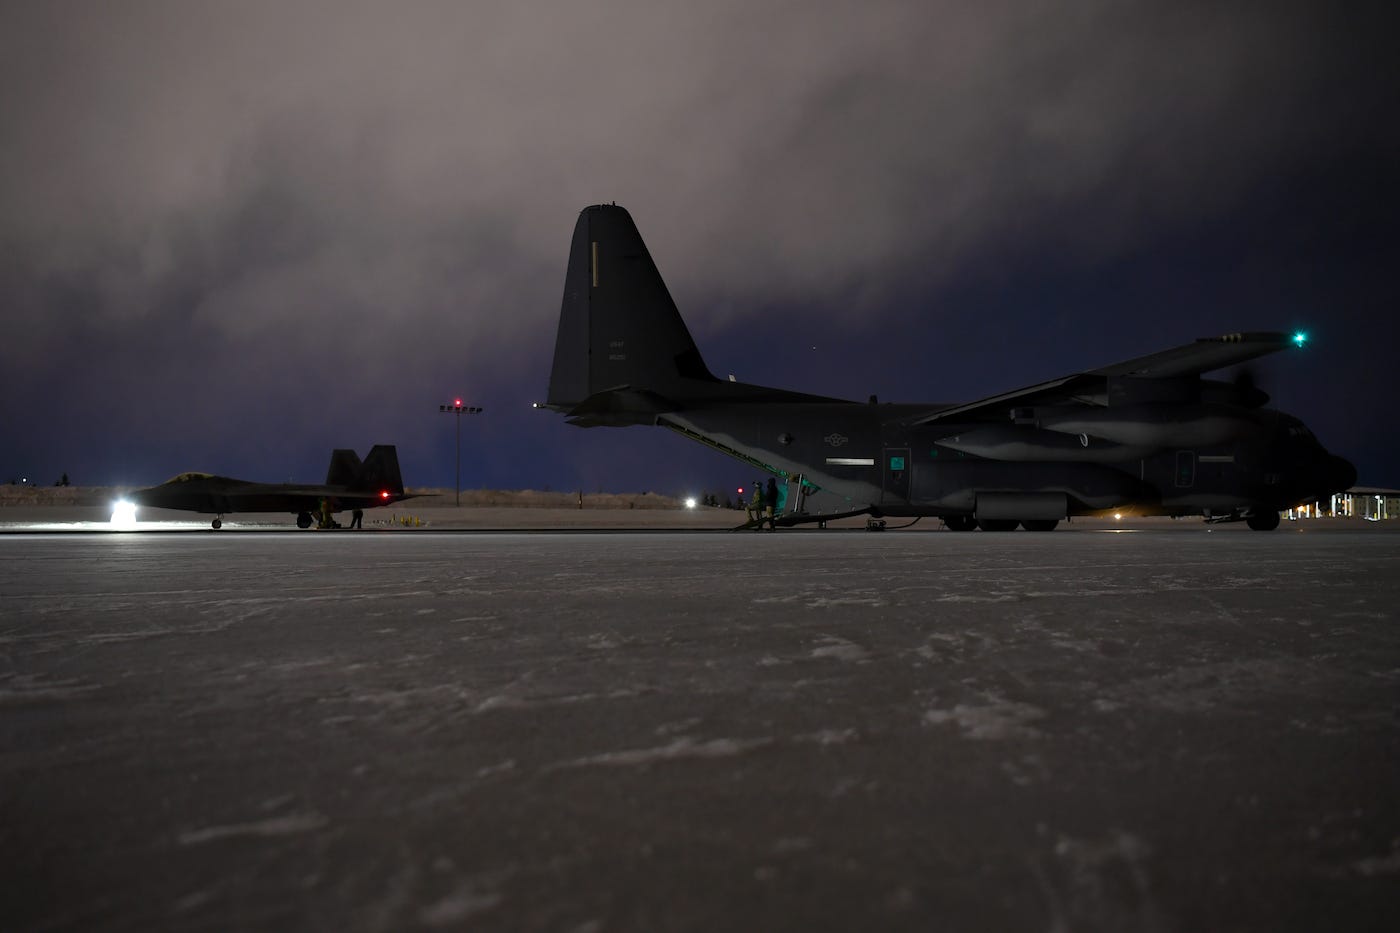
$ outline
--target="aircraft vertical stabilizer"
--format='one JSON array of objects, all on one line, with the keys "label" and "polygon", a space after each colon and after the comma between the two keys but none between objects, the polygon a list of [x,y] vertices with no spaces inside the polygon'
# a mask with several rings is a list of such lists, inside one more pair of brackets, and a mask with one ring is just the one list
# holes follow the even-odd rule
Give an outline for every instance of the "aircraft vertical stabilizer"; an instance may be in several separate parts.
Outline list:
[{"label": "aircraft vertical stabilizer", "polygon": [[582,211],[575,225],[547,400],[548,407],[568,411],[599,392],[626,387],[663,394],[680,389],[686,380],[717,381],[707,368],[627,210],[614,205],[595,205]]},{"label": "aircraft vertical stabilizer", "polygon": [[359,475],[352,486],[359,490],[386,491],[397,497],[403,495],[404,491],[395,445],[375,445],[366,458]]},{"label": "aircraft vertical stabilizer", "polygon": [[354,484],[362,469],[362,464],[354,449],[334,449],[332,455],[326,478],[326,484],[330,486],[350,486]]}]

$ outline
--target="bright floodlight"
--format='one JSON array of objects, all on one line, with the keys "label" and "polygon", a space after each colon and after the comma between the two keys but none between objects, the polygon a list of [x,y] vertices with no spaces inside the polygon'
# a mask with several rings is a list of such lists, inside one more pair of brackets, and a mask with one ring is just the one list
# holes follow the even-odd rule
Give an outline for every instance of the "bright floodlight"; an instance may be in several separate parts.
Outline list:
[{"label": "bright floodlight", "polygon": [[685,508],[692,509],[696,508],[697,502],[696,498],[691,497],[687,497],[684,501]]},{"label": "bright floodlight", "polygon": [[1306,342],[1308,338],[1306,333],[1302,331],[1297,331],[1292,336],[1292,340],[1295,346],[1302,347]]},{"label": "bright floodlight", "polygon": [[130,527],[136,524],[136,506],[132,503],[125,500],[121,500],[114,503],[110,522],[115,526],[122,527]]}]

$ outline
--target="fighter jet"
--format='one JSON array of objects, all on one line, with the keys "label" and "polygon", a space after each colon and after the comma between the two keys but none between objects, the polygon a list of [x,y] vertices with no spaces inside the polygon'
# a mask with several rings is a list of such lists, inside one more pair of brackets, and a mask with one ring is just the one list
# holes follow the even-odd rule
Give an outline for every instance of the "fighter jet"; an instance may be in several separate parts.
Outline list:
[{"label": "fighter jet", "polygon": [[583,209],[573,235],[547,398],[541,407],[563,413],[577,426],[661,425],[777,477],[792,493],[780,525],[850,516],[938,517],[953,531],[1051,530],[1067,517],[1129,512],[1135,515],[1203,516],[1209,521],[1240,521],[1262,532],[1278,527],[1280,511],[1354,485],[1354,466],[1327,452],[1301,420],[1265,406],[1269,397],[1249,380],[1205,379],[1203,374],[1306,343],[1304,334],[1232,333],[961,404],[889,404],[817,396],[716,378],[706,366],[629,213],[614,204]]},{"label": "fighter jet", "polygon": [[133,506],[190,511],[216,515],[211,524],[214,530],[221,528],[223,514],[241,512],[286,512],[297,515],[297,526],[304,529],[313,525],[313,515],[322,516],[321,522],[332,513],[347,509],[361,509],[387,505],[412,497],[405,494],[394,445],[375,445],[363,463],[352,449],[333,450],[325,485],[274,484],[253,482],[198,472],[182,473],[159,485],[135,491],[124,498]]}]

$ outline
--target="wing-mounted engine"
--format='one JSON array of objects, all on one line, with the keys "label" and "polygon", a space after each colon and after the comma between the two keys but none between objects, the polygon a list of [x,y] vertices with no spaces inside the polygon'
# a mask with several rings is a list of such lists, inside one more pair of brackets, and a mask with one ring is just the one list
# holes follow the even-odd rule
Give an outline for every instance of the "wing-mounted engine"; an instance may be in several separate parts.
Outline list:
[{"label": "wing-mounted engine", "polygon": [[1178,404],[1156,402],[1115,405],[1108,407],[1046,407],[1034,409],[1033,424],[1044,430],[1131,447],[1151,449],[1170,447],[1198,448],[1215,445],[1258,431],[1257,422],[1231,406],[1198,403]]}]

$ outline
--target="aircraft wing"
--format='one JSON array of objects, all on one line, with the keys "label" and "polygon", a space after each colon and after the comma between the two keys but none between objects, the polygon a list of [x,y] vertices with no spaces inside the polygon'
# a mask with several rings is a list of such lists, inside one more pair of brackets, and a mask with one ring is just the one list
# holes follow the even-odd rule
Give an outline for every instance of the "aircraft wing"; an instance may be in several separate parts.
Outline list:
[{"label": "aircraft wing", "polygon": [[1274,352],[1301,345],[1303,340],[1302,336],[1273,332],[1251,332],[1230,334],[1212,338],[1201,338],[1190,344],[1148,355],[1093,371],[1090,375],[1111,376],[1129,376],[1145,378],[1166,378],[1189,375],[1197,375],[1240,363]]},{"label": "aircraft wing", "polygon": [[1064,401],[1088,392],[1100,393],[1109,377],[1128,377],[1146,379],[1165,379],[1199,375],[1302,344],[1302,336],[1273,332],[1248,332],[1198,339],[1192,343],[1086,372],[1071,375],[937,411],[916,419],[913,424],[925,424],[955,418],[976,420],[993,412],[1000,418],[1007,408]]}]

